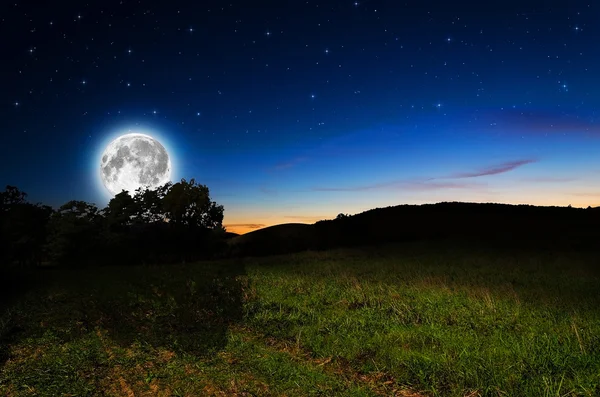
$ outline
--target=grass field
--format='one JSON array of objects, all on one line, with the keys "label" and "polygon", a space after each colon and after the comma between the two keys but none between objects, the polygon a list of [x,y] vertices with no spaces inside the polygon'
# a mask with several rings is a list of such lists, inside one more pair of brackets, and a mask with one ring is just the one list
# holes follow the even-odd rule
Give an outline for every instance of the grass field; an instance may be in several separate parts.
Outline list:
[{"label": "grass field", "polygon": [[245,396],[379,396],[600,396],[600,269],[597,257],[572,254],[514,252],[476,249],[465,243],[415,243],[380,247],[302,253],[294,255],[170,266],[121,268],[111,267],[74,271],[51,270],[38,274],[48,287],[36,287],[4,307],[0,321],[0,395],[15,396]]}]

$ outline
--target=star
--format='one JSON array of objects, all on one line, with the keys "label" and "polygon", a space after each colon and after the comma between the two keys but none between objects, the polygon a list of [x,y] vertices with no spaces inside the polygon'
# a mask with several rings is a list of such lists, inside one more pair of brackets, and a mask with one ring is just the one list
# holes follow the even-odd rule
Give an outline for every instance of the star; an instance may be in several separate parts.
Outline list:
[{"label": "star", "polygon": [[328,54],[329,54],[329,49],[325,49],[325,53]]},{"label": "star", "polygon": [[311,94],[311,99],[315,99],[315,94]]}]

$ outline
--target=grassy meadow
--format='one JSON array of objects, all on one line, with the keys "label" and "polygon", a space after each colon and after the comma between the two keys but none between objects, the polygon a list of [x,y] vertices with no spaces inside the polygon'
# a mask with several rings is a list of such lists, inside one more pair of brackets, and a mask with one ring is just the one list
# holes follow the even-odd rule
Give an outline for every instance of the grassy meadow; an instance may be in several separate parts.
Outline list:
[{"label": "grassy meadow", "polygon": [[5,396],[501,396],[600,396],[600,260],[592,254],[514,251],[469,246],[468,242],[425,242],[207,262],[179,265],[45,270],[10,284],[14,292],[0,310],[0,395]]}]

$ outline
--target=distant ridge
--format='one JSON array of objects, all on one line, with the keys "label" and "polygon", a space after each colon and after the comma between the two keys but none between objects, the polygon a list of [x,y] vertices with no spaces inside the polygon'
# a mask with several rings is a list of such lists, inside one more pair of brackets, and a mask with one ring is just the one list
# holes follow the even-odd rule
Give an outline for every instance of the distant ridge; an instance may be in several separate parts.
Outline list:
[{"label": "distant ridge", "polygon": [[311,248],[314,244],[314,225],[297,223],[286,223],[272,226],[250,232],[233,238],[227,241],[233,255],[254,255],[275,254],[299,251]]},{"label": "distant ridge", "polygon": [[225,239],[229,239],[239,236],[239,234],[232,232],[225,232]]},{"label": "distant ridge", "polygon": [[326,249],[338,247],[368,245],[383,243],[422,240],[452,239],[469,240],[479,244],[508,244],[512,247],[539,249],[600,250],[600,207],[577,208],[552,206],[517,205],[492,203],[441,202],[436,204],[402,205],[371,209],[355,215],[340,215],[336,219],[319,221],[312,225],[292,223],[272,226],[232,238],[228,242],[231,254],[236,256],[278,254],[313,249]]}]

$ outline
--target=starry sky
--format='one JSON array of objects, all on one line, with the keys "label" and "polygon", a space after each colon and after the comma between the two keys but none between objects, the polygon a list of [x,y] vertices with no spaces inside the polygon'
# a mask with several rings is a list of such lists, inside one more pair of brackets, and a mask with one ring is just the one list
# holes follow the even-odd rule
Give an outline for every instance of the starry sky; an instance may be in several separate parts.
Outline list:
[{"label": "starry sky", "polygon": [[455,2],[419,0],[243,1],[66,1],[56,2],[11,0],[0,4],[1,64],[0,112],[2,144],[1,185],[15,185],[29,194],[30,201],[58,206],[73,198],[105,206],[110,197],[97,178],[101,152],[112,139],[126,132],[142,132],[157,138],[168,150],[174,162],[173,181],[193,178],[210,188],[212,199],[225,206],[225,227],[239,234],[278,223],[307,223],[391,205],[459,201],[588,207],[600,205],[600,126],[597,120],[600,101],[600,5],[590,0],[553,1]]}]

